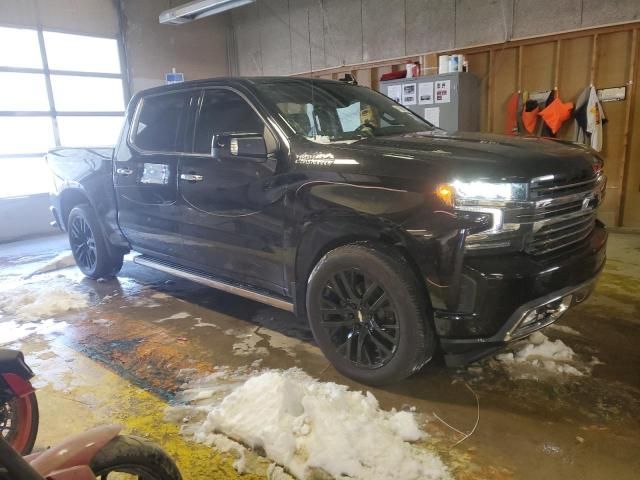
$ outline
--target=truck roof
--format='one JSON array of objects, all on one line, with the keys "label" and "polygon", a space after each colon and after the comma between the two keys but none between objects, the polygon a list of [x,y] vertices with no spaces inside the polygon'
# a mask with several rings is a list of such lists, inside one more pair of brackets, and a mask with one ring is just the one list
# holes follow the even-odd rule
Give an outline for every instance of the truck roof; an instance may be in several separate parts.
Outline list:
[{"label": "truck roof", "polygon": [[318,84],[319,83],[336,83],[345,84],[336,80],[323,79],[304,77],[274,76],[259,76],[257,77],[216,77],[204,79],[194,80],[168,85],[164,85],[139,91],[134,96],[134,98],[151,94],[165,92],[219,85],[240,85],[248,87],[263,83],[272,83],[276,82],[289,83],[293,81]]}]

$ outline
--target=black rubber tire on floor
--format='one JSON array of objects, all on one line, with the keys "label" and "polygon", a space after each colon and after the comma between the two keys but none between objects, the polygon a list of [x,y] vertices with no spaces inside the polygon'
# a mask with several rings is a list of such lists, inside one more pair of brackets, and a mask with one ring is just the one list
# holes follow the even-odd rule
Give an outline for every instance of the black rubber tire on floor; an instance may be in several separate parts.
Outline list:
[{"label": "black rubber tire on floor", "polygon": [[[95,212],[91,206],[87,204],[80,204],[72,209],[69,215],[67,225],[70,244],[72,247],[72,251],[78,267],[86,276],[93,279],[114,277],[119,272],[123,264],[123,254],[117,254],[112,255],[107,248],[106,241],[100,224]],[[83,265],[76,256],[71,237],[71,225],[75,217],[82,217],[89,226],[93,235],[95,242],[97,259],[93,268],[89,268]]]},{"label": "black rubber tire on floor", "polygon": [[[436,349],[436,340],[428,310],[427,301],[424,297],[425,293],[409,264],[400,254],[391,247],[381,243],[369,242],[362,242],[339,247],[329,252],[318,262],[308,279],[306,301],[308,319],[316,341],[325,355],[337,370],[346,376],[365,384],[379,386],[399,381],[409,376],[430,360]],[[354,267],[373,278],[380,283],[395,305],[397,319],[400,329],[398,346],[391,359],[385,364],[376,368],[364,368],[357,366],[338,352],[325,328],[321,327],[321,295],[329,279],[337,272]]]},{"label": "black rubber tire on floor", "polygon": [[147,440],[138,437],[126,435],[119,435],[98,452],[92,460],[90,466],[96,477],[113,472],[124,472],[138,475],[146,480],[181,480],[182,477],[174,461],[157,445]]}]

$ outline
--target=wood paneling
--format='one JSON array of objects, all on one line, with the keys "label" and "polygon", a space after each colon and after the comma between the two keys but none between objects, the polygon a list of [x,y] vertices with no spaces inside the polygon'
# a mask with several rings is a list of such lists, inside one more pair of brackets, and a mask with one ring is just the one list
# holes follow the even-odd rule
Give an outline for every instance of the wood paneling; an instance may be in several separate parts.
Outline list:
[{"label": "wood paneling", "polygon": [[554,89],[555,51],[555,41],[541,44],[525,46],[523,48],[521,89],[529,91],[544,91]]},{"label": "wood paneling", "polygon": [[[607,122],[604,127],[604,137],[602,155],[607,159],[605,168],[608,176],[607,196],[601,209],[600,215],[605,222],[611,224],[617,224],[621,198],[621,175],[623,167],[626,100],[621,102],[608,102],[603,105],[605,115]],[[597,88],[621,86],[627,83],[630,62],[631,32],[619,32],[611,34],[598,35],[598,59],[594,81]]]},{"label": "wood paneling", "polygon": [[518,48],[508,48],[495,51],[492,62],[492,70],[490,74],[489,108],[489,120],[488,131],[499,133],[503,133],[506,119],[506,103],[510,96],[517,90],[518,54]]},{"label": "wood paneling", "polygon": [[489,77],[489,52],[480,52],[474,54],[468,55],[467,59],[469,63],[469,68],[470,72],[476,75],[480,80],[480,92],[481,90],[480,107],[481,123],[480,127],[482,131],[488,131],[488,99]]},{"label": "wood paneling", "polygon": [[[574,38],[561,41],[561,47],[558,66],[559,66],[558,77],[558,90],[563,101],[570,101],[574,102],[586,86],[590,85],[591,77],[590,72],[592,55],[593,37]],[[569,121],[564,124],[558,133],[558,137],[567,140],[575,140],[575,130],[573,121]]]},{"label": "wood paneling", "polygon": [[628,100],[630,103],[630,112],[628,137],[629,145],[626,158],[624,200],[622,211],[622,216],[623,224],[629,226],[640,227],[640,92],[638,92],[638,87],[640,83],[640,29],[636,29],[635,60],[635,65],[633,79],[633,83],[628,86]]}]

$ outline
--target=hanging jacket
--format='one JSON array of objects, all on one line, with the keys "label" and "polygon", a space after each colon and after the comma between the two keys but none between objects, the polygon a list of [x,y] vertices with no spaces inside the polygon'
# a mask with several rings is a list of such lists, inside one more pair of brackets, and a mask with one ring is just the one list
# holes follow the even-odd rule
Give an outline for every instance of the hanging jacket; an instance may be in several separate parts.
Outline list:
[{"label": "hanging jacket", "polygon": [[[543,120],[540,124],[538,135],[544,137],[553,137],[555,136],[551,129],[544,120],[542,116]],[[551,90],[548,95],[543,107],[539,115],[548,107],[550,106],[552,102],[556,99],[556,90]]]},{"label": "hanging jacket", "polygon": [[524,109],[522,113],[522,119],[524,130],[530,134],[535,134],[536,128],[538,121],[538,114],[540,111],[537,101],[533,100],[527,100],[525,104]]},{"label": "hanging jacket", "polygon": [[601,151],[603,142],[603,125],[606,121],[602,105],[597,95],[595,87],[591,86],[589,94],[589,98],[587,106],[587,126],[586,130],[590,135],[590,147],[597,151]]},{"label": "hanging jacket", "polygon": [[587,109],[591,87],[589,85],[581,92],[576,101],[574,112],[574,141],[580,143],[589,144],[590,140],[587,133]]}]

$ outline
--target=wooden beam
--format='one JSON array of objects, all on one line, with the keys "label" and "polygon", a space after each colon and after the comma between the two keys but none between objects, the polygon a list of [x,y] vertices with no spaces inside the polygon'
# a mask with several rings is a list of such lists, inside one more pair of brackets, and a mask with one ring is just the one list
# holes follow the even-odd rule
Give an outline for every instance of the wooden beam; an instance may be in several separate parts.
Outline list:
[{"label": "wooden beam", "polygon": [[590,84],[595,87],[595,77],[597,72],[598,60],[597,56],[598,50],[598,35],[597,33],[593,35],[592,42],[592,50],[590,70]]},{"label": "wooden beam", "polygon": [[626,178],[628,173],[629,165],[632,117],[636,91],[637,89],[634,80],[637,63],[640,52],[638,47],[639,41],[638,42],[639,30],[634,28],[632,36],[631,55],[627,88],[625,111],[623,146],[623,153],[621,159],[622,163],[619,170],[620,200],[618,217],[616,222],[618,226],[622,226],[624,218],[624,209],[626,190]]},{"label": "wooden beam", "polygon": [[554,87],[553,85],[554,90],[557,90],[559,81],[560,71],[561,41],[560,39],[555,42],[555,53],[554,76]]},{"label": "wooden beam", "polygon": [[495,62],[494,56],[495,54],[493,48],[489,53],[489,63],[487,85],[487,97],[488,101],[487,110],[487,128],[489,132],[493,132],[493,101],[494,97],[493,92],[493,70]]},{"label": "wooden beam", "polygon": [[523,58],[524,48],[521,44],[518,48],[518,53],[517,76],[517,81],[516,83],[518,92],[522,91],[522,78]]}]

